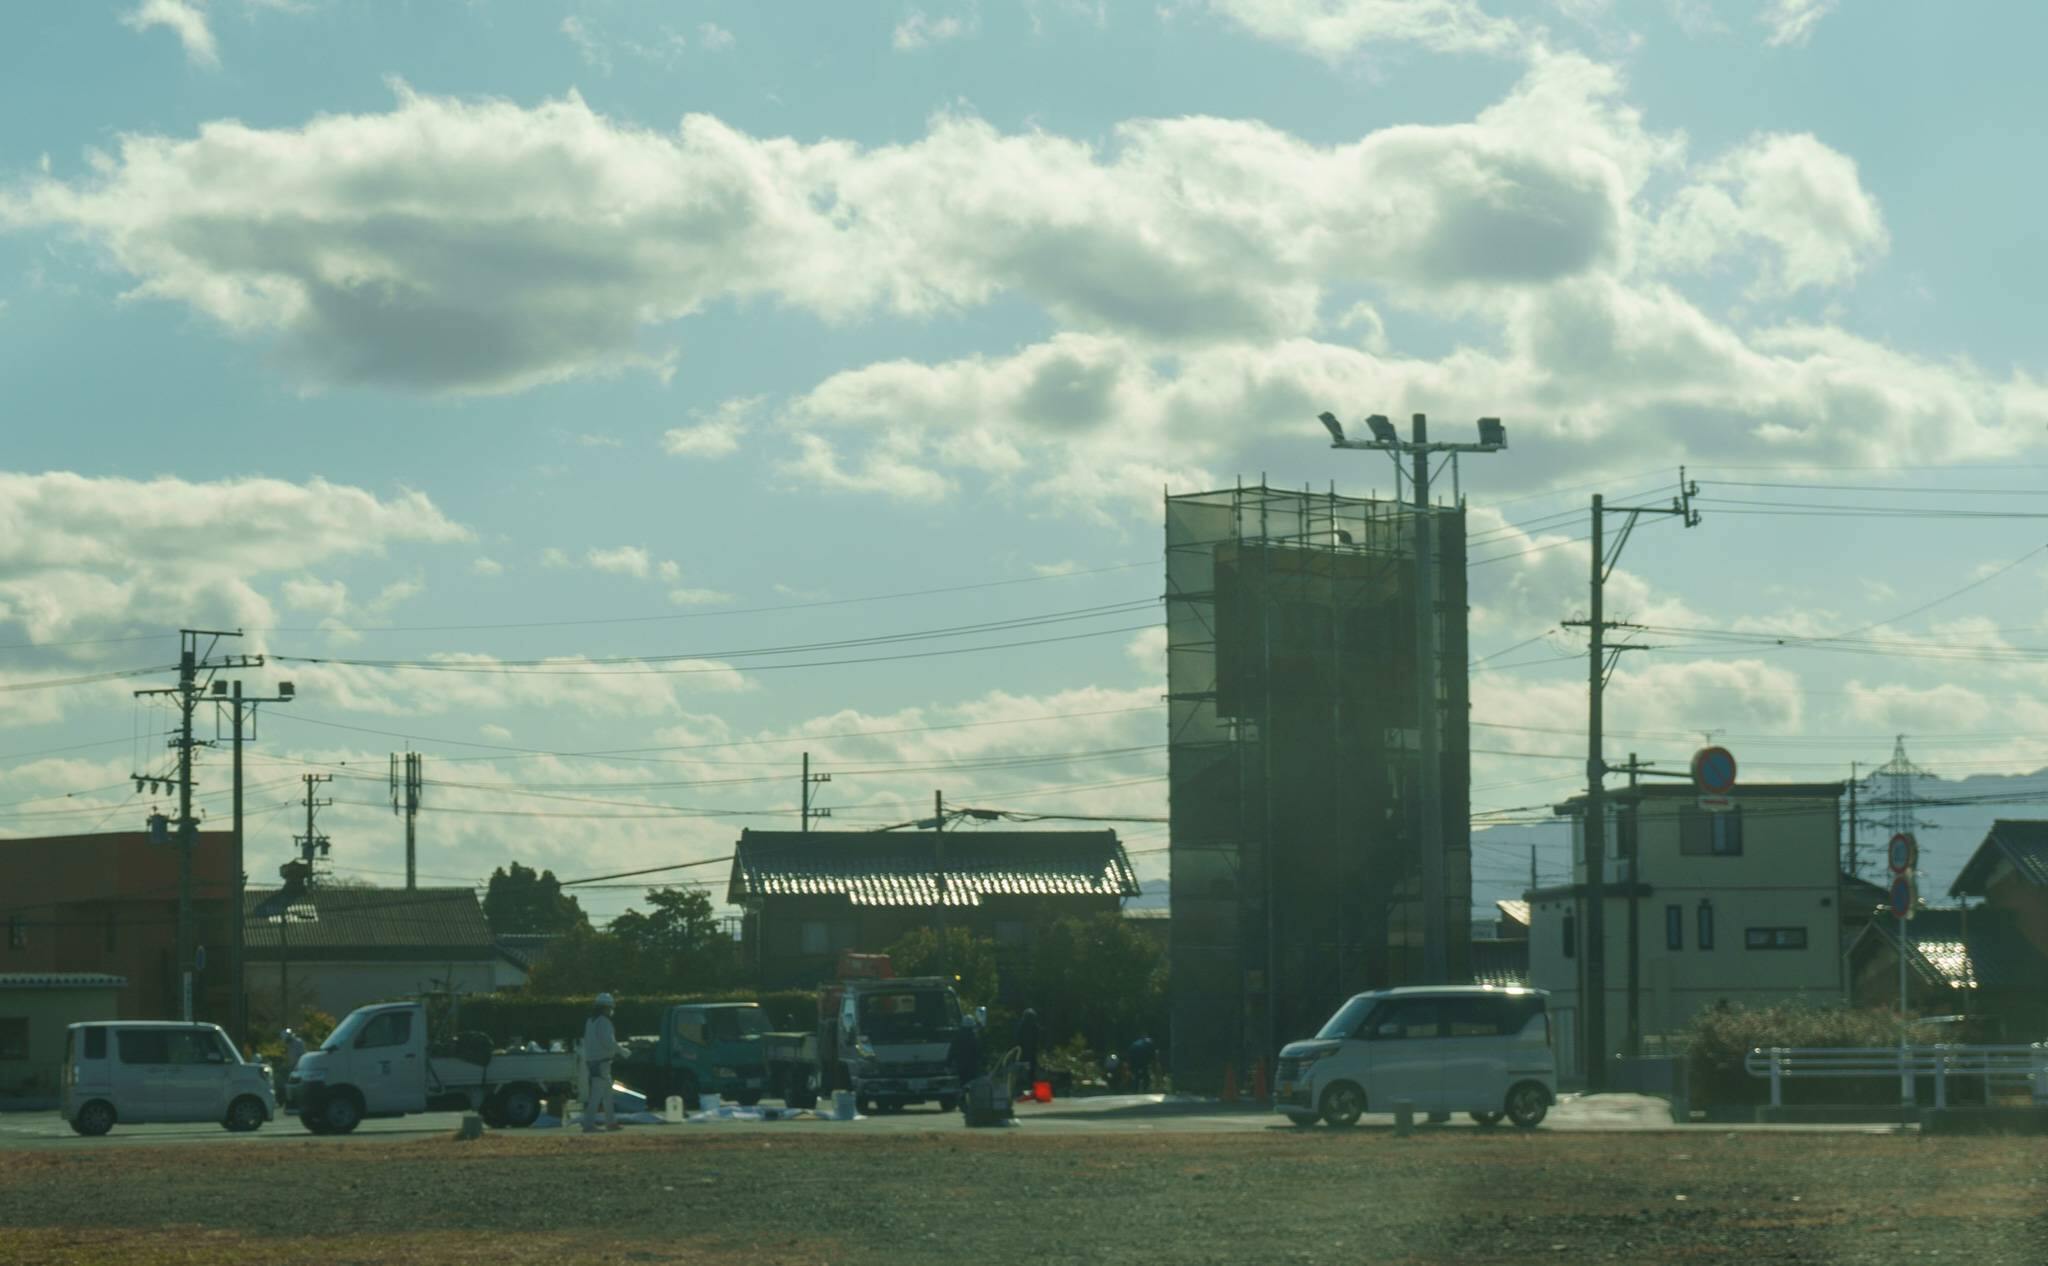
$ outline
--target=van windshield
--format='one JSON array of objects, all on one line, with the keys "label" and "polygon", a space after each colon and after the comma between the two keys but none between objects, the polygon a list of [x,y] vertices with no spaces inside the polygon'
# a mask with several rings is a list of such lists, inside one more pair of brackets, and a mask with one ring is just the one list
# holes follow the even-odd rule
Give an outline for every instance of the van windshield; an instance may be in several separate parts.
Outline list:
[{"label": "van windshield", "polygon": [[1358,996],[1348,1001],[1330,1018],[1316,1035],[1318,1039],[1343,1039],[1356,1035],[1362,1022],[1377,1000],[1367,996]]},{"label": "van windshield", "polygon": [[708,1027],[711,1038],[716,1041],[731,1041],[760,1036],[768,1031],[764,1012],[760,1008],[743,1007],[714,1010],[710,1013]]}]

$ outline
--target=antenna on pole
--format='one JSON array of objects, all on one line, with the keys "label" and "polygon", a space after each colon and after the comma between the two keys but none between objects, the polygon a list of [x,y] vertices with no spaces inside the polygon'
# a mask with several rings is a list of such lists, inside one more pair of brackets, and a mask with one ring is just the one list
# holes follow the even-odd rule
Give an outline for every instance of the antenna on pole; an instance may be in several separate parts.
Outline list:
[{"label": "antenna on pole", "polygon": [[390,760],[390,790],[394,813],[405,817],[405,886],[408,891],[416,889],[416,845],[415,822],[420,806],[422,786],[421,753],[409,751],[392,754]]}]

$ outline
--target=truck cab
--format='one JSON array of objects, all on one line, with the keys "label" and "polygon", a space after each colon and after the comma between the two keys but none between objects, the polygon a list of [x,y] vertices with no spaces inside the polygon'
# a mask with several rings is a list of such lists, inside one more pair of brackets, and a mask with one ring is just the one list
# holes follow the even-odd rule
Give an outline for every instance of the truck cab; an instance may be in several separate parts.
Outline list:
[{"label": "truck cab", "polygon": [[629,1039],[630,1053],[614,1066],[619,1080],[648,1096],[650,1104],[662,1103],[668,1095],[682,1096],[688,1109],[695,1109],[700,1094],[714,1093],[747,1106],[757,1104],[769,1088],[763,1041],[769,1030],[768,1015],[758,1003],[687,1003],[670,1007],[663,1015],[660,1032],[650,1043],[645,1039]]},{"label": "truck cab", "polygon": [[821,1047],[828,1075],[836,1072],[834,1086],[853,1091],[859,1104],[888,1112],[912,1104],[936,1101],[943,1111],[952,1111],[958,1104],[962,1088],[950,1061],[952,1044],[966,1019],[951,982],[941,977],[847,980],[821,1005]]},{"label": "truck cab", "polygon": [[347,1133],[368,1117],[391,1117],[431,1110],[475,1110],[493,1127],[526,1127],[538,1119],[546,1095],[565,1093],[576,1081],[576,1055],[566,1052],[494,1051],[487,1037],[464,1035],[445,1047],[429,1047],[427,1009],[416,1001],[367,1005],[351,1012],[316,1050],[303,1055],[288,1081],[288,1101],[298,1110],[303,1126],[315,1133]]}]

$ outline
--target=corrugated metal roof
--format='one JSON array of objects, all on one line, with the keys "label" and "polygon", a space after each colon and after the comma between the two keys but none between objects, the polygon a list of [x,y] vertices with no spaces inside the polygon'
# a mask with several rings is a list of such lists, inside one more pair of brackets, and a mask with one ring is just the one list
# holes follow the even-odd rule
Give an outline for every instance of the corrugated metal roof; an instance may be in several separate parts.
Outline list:
[{"label": "corrugated metal roof", "polygon": [[95,973],[0,973],[0,989],[124,988],[128,982],[124,976]]},{"label": "corrugated metal roof", "polygon": [[1982,896],[2000,860],[2008,861],[2025,882],[2038,887],[2048,887],[2048,820],[2004,820],[1995,820],[1985,839],[1950,887],[1951,896]]},{"label": "corrugated metal roof", "polygon": [[1504,899],[1494,902],[1499,915],[1526,928],[1531,924],[1530,904],[1527,900],[1513,899]]},{"label": "corrugated metal roof", "polygon": [[[728,893],[729,902],[784,896],[844,896],[857,905],[885,907],[936,907],[940,902],[937,868],[937,843],[932,833],[746,832],[736,846]],[[965,830],[944,835],[946,905],[950,908],[973,907],[989,896],[1138,896],[1140,889],[1134,870],[1113,831],[1043,832]]]},{"label": "corrugated metal roof", "polygon": [[[1979,907],[1974,909],[1924,908],[1917,911],[1909,926],[1910,948],[1908,964],[1922,980],[1954,988],[2029,989],[2048,977],[2048,962],[2033,948],[2010,911]],[[1897,921],[1887,916],[1872,921],[1869,931],[1896,945]]]},{"label": "corrugated metal roof", "polygon": [[[383,888],[311,888],[290,905],[289,926],[282,935],[292,949],[362,949],[412,951],[440,955],[452,951],[474,952],[479,958],[495,955],[495,942],[474,890],[466,888],[383,889]],[[250,917],[245,923],[245,941],[249,951],[266,952],[278,949],[281,939],[278,919]],[[249,888],[243,908],[253,912],[278,890]]]}]

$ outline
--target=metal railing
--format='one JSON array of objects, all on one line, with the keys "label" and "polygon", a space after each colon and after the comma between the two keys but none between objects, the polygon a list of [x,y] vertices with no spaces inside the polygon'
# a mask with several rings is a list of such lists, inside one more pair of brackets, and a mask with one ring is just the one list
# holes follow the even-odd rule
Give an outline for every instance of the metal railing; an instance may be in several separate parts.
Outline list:
[{"label": "metal railing", "polygon": [[1916,1077],[1932,1077],[1936,1108],[1947,1108],[1950,1078],[1975,1079],[1983,1084],[1986,1104],[1992,1102],[1994,1087],[2015,1088],[2029,1094],[2035,1106],[2048,1106],[2048,1042],[2029,1045],[1974,1045],[1948,1044],[1847,1048],[1760,1048],[1751,1050],[1744,1061],[1747,1073],[1771,1080],[1770,1105],[1782,1107],[1784,1081],[1798,1079],[1897,1077],[1900,1085],[1901,1106],[1914,1106]]}]

